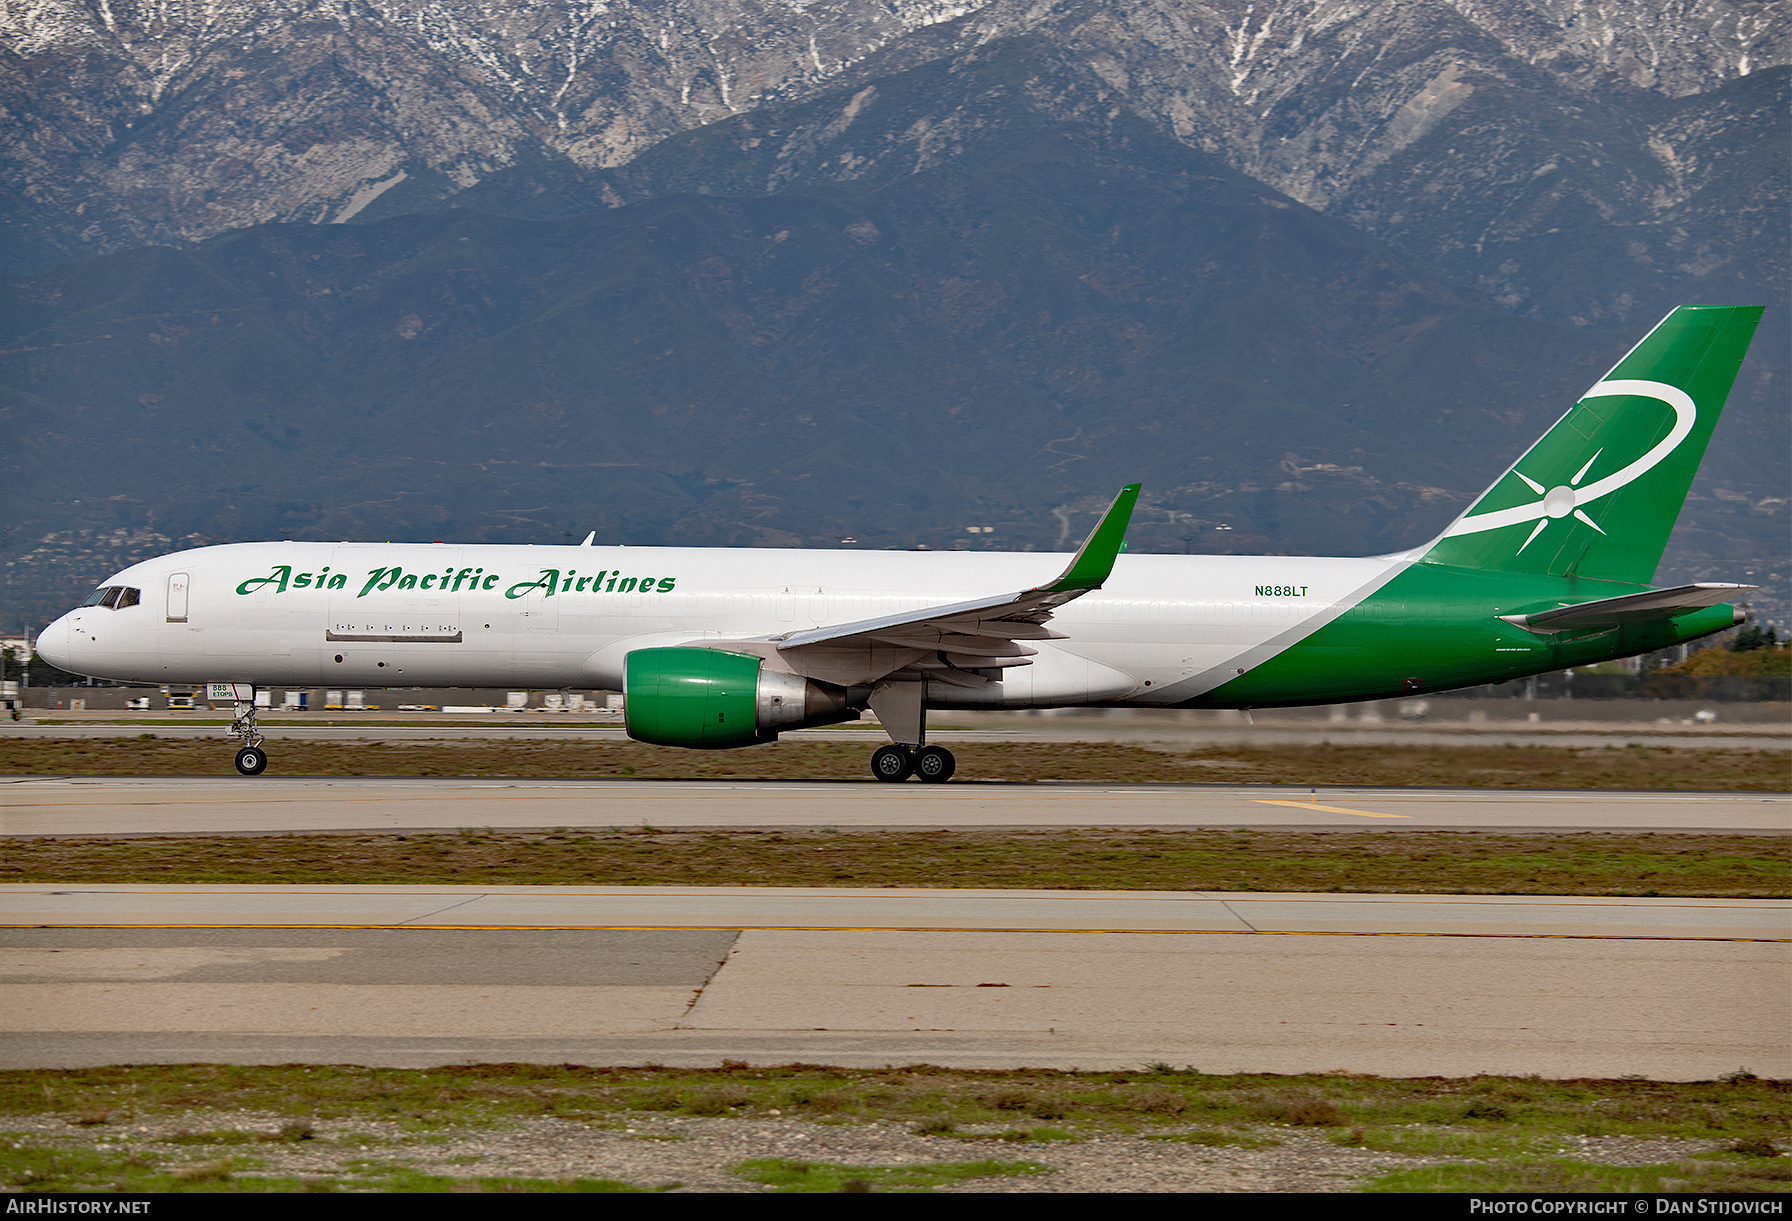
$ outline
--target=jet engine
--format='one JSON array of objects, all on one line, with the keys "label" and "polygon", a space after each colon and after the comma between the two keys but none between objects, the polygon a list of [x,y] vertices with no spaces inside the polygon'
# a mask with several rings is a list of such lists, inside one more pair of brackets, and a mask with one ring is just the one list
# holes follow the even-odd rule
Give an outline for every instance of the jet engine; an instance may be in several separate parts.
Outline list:
[{"label": "jet engine", "polygon": [[709,648],[665,647],[634,650],[625,657],[626,730],[631,738],[649,743],[701,749],[721,749],[775,740],[780,731],[835,723],[857,717],[857,710],[849,707],[847,689],[768,669],[761,657]]}]

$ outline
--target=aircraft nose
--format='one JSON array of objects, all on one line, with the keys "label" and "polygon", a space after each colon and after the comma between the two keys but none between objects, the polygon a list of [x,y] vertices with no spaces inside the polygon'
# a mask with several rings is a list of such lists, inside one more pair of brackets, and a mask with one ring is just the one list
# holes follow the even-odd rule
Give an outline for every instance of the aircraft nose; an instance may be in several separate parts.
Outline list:
[{"label": "aircraft nose", "polygon": [[38,635],[35,648],[39,656],[61,669],[72,670],[73,659],[70,644],[69,615],[65,615],[49,625]]}]

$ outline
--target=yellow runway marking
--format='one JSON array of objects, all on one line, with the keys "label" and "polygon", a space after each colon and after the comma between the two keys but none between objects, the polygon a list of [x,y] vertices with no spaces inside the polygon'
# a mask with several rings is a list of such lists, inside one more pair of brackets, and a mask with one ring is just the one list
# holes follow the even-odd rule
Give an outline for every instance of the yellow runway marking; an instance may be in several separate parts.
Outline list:
[{"label": "yellow runway marking", "polygon": [[1371,812],[1306,802],[1286,800],[1255,799],[1255,804],[1267,804],[1358,816],[1376,818],[1408,818],[1412,816],[1396,814]]},{"label": "yellow runway marking", "polygon": [[566,931],[767,931],[875,933],[999,933],[1200,936],[1435,938],[1478,939],[1742,942],[1772,944],[1792,944],[1789,938],[1738,936],[1709,937],[1650,934],[1624,934],[1360,930],[1159,929],[1118,927],[940,926],[755,924],[738,922],[719,924],[591,924],[587,925],[361,924],[322,923],[302,924],[181,923],[173,924],[0,924],[0,929],[118,930],[131,929],[276,931],[285,930],[363,931],[494,931],[517,932]]}]

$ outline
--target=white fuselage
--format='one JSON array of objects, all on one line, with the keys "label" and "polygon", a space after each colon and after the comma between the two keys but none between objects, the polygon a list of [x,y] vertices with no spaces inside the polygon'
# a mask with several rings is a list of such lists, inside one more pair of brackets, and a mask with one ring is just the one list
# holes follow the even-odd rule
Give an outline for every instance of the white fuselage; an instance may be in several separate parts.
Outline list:
[{"label": "white fuselage", "polygon": [[[1033,553],[774,550],[286,542],[207,547],[135,564],[104,583],[140,591],[135,606],[85,606],[60,618],[39,636],[39,652],[59,666],[92,676],[157,683],[250,682],[258,685],[555,687],[622,688],[625,655],[639,648],[726,639],[765,638],[1034,587],[1064,568],[1066,556]],[[1361,558],[1122,555],[1105,586],[1060,608],[1050,626],[1068,638],[1034,643],[1038,656],[980,690],[929,684],[929,701],[939,707],[1030,707],[1118,701],[1153,704],[1153,693],[1174,687],[1181,699],[1253,665],[1353,606],[1411,561],[1405,556]]]}]

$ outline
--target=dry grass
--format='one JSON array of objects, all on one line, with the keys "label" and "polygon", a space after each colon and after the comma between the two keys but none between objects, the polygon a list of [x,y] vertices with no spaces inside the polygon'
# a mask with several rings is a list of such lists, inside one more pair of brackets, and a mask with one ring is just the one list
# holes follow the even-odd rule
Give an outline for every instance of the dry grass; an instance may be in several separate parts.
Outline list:
[{"label": "dry grass", "polygon": [[1399,832],[1244,830],[1115,830],[967,828],[935,831],[838,832],[819,830],[661,832],[643,829],[590,831],[26,839],[8,841],[0,881],[76,883],[284,883],[522,885],[687,885],[697,883],[771,886],[1312,891],[1792,898],[1792,838],[1711,834]]},{"label": "dry grass", "polygon": [[[221,1112],[303,1117],[304,1125],[377,1119],[419,1132],[547,1116],[600,1124],[639,1113],[782,1115],[800,1119],[923,1124],[946,1120],[960,1129],[1007,1127],[1020,1117],[1068,1122],[1082,1131],[1180,1129],[1197,1116],[1202,1127],[1246,1131],[1267,1126],[1360,1127],[1372,1132],[1426,1129],[1505,1136],[1655,1136],[1715,1140],[1775,1156],[1792,1117],[1792,1084],[1738,1073],[1722,1081],[1682,1083],[1501,1077],[1390,1079],[1345,1074],[1219,1075],[1161,1065],[1136,1071],[970,1070],[917,1066],[877,1070],[798,1065],[760,1068],[726,1060],[720,1069],[504,1064],[408,1069],[318,1065],[149,1065],[0,1071],[0,1115],[74,1117],[101,1106],[116,1108],[119,1124],[163,1126]],[[271,1119],[256,1129],[191,1134],[223,1145],[282,1141],[280,1122]]]}]

